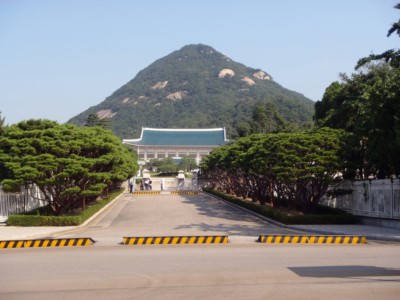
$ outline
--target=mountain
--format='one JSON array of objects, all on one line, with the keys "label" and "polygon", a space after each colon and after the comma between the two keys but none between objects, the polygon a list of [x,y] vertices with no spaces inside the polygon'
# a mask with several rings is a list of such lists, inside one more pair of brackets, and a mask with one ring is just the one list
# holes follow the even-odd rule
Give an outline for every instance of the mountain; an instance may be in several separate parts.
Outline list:
[{"label": "mountain", "polygon": [[250,120],[254,106],[259,102],[272,103],[277,107],[278,111],[287,121],[295,123],[311,122],[314,111],[314,102],[298,93],[284,88],[272,79],[271,75],[261,70],[248,67],[231,59],[207,45],[198,44],[186,46],[156,61],[141,71],[130,81],[121,87],[99,104],[90,108],[69,120],[69,122],[84,126],[89,114],[96,113],[101,118],[110,118],[112,125],[112,129],[120,138],[133,138],[138,137],[142,126],[164,128],[205,128],[225,126],[229,136],[236,136],[236,126]]}]

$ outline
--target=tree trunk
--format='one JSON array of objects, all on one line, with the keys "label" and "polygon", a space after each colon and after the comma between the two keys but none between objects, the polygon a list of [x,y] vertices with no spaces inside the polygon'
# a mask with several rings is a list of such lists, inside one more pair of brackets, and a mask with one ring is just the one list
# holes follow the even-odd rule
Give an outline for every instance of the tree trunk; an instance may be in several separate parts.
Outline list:
[{"label": "tree trunk", "polygon": [[86,200],[84,195],[82,198],[82,213],[86,208]]}]

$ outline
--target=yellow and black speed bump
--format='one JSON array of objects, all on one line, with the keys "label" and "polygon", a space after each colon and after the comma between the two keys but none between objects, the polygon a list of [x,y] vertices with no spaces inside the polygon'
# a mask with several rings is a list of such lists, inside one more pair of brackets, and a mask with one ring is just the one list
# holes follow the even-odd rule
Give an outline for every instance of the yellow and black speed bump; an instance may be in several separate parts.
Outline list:
[{"label": "yellow and black speed bump", "polygon": [[89,246],[95,243],[94,239],[88,238],[70,238],[68,239],[44,239],[22,240],[14,240],[0,241],[0,248],[29,248],[50,247],[72,247]]},{"label": "yellow and black speed bump", "polygon": [[171,194],[180,194],[191,195],[195,195],[199,193],[198,191],[171,191]]},{"label": "yellow and black speed bump", "polygon": [[167,245],[178,244],[217,244],[228,243],[228,236],[161,236],[157,237],[123,237],[123,245],[164,245],[169,244]]},{"label": "yellow and black speed bump", "polygon": [[261,243],[280,244],[366,244],[366,237],[358,236],[347,236],[325,235],[317,235],[319,236],[313,235],[309,236],[297,235],[260,235],[257,241]]},{"label": "yellow and black speed bump", "polygon": [[146,191],[135,191],[131,193],[134,195],[154,195],[162,193],[159,191],[152,191],[148,190]]}]

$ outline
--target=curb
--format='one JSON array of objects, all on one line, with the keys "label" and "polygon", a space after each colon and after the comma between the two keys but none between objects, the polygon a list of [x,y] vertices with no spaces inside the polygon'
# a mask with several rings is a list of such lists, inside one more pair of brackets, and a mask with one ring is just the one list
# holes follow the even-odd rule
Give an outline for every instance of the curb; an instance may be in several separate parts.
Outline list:
[{"label": "curb", "polygon": [[157,237],[123,237],[123,245],[161,245],[182,244],[217,244],[228,243],[228,236],[161,236]]},{"label": "curb", "polygon": [[109,203],[106,205],[101,209],[80,225],[76,226],[76,228],[84,227],[85,226],[89,223],[104,211],[116,203],[125,193],[125,191],[124,191]]},{"label": "curb", "polygon": [[22,240],[16,240],[0,241],[0,249],[11,248],[31,248],[54,247],[73,247],[90,246],[96,242],[91,238],[69,238],[67,239],[44,239]]},{"label": "curb", "polygon": [[261,243],[274,244],[366,244],[366,237],[356,236],[340,235],[342,236],[332,235],[324,235],[318,236],[314,235],[310,236],[296,235],[260,235],[257,242]]},{"label": "curb", "polygon": [[[237,209],[243,211],[256,217],[264,222],[285,228],[294,229],[294,228],[290,226],[268,218],[255,212],[235,204],[221,198],[212,194],[202,191],[202,193],[214,199],[222,202],[227,205]],[[300,230],[303,231],[305,230]]]}]

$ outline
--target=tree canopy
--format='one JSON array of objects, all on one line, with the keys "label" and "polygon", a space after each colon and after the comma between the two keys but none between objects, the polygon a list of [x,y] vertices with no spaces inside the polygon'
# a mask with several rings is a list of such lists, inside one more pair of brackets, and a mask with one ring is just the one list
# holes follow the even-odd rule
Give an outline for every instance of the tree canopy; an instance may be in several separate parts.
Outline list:
[{"label": "tree canopy", "polygon": [[317,130],[306,131],[298,133],[257,134],[242,138],[231,144],[212,151],[209,156],[205,157],[201,165],[202,176],[208,180],[214,188],[227,191],[243,197],[251,197],[254,201],[258,201],[263,204],[269,202],[274,206],[285,206],[300,209],[306,212],[311,212],[315,210],[320,200],[330,185],[336,181],[342,168],[342,160],[340,155],[343,144],[343,131],[326,128],[322,128]]},{"label": "tree canopy", "polygon": [[6,128],[0,139],[0,165],[4,171],[0,176],[1,183],[6,190],[17,190],[22,185],[34,184],[40,189],[52,210],[56,215],[61,215],[82,205],[84,209],[86,202],[93,201],[100,195],[118,187],[122,181],[136,173],[137,167],[136,157],[132,151],[128,150],[114,134],[99,127],[80,127],[70,124],[61,125],[56,122],[47,120],[28,120]]},{"label": "tree canopy", "polygon": [[400,69],[392,67],[385,63],[368,66],[368,72],[354,74],[350,77],[343,76],[343,83],[335,82],[328,87],[321,101],[316,103],[316,113],[315,117],[317,125],[343,129],[350,133],[349,138],[346,159],[347,163],[346,176],[350,178],[364,178],[373,175],[379,178],[384,178],[394,174],[400,174],[400,159],[398,154],[400,149]]},{"label": "tree canopy", "polygon": [[89,127],[93,127],[97,126],[101,127],[105,129],[109,129],[111,126],[111,122],[110,120],[105,118],[101,119],[99,118],[97,114],[93,113],[91,115],[90,113],[86,121],[85,126]]},{"label": "tree canopy", "polygon": [[1,135],[4,129],[5,125],[5,119],[3,116],[2,118],[2,114],[0,110],[0,135]]},{"label": "tree canopy", "polygon": [[264,103],[260,102],[253,107],[251,118],[250,116],[248,121],[244,121],[237,125],[236,129],[237,137],[244,137],[252,134],[265,133],[293,132],[297,132],[303,130],[311,129],[313,126],[312,122],[304,122],[300,123],[294,122],[289,122],[285,120],[279,112],[277,107],[275,104],[268,102]]},{"label": "tree canopy", "polygon": [[[381,61],[383,60],[393,67],[398,68],[400,67],[400,49],[390,49],[378,55],[372,54],[367,57],[361,59],[357,62],[356,69],[358,69],[371,62],[376,61]],[[400,18],[397,22],[393,23],[389,30],[388,31],[387,36],[389,37],[394,33],[396,33],[400,38]],[[399,3],[394,6],[395,9],[399,9],[400,11],[400,3]]]},{"label": "tree canopy", "polygon": [[194,158],[187,156],[185,156],[181,158],[179,162],[175,162],[173,158],[169,157],[161,159],[152,159],[145,164],[144,167],[150,170],[155,172],[170,173],[175,173],[181,170],[188,172],[197,168],[197,166],[196,162]]},{"label": "tree canopy", "polygon": [[[359,71],[351,76],[341,75],[341,82],[333,82],[326,90],[321,101],[315,103],[315,121],[317,126],[327,126],[333,128],[343,129],[349,133],[345,155],[346,168],[344,174],[346,178],[355,179],[364,179],[371,176],[379,178],[386,178],[392,175],[400,175],[400,158],[399,154],[400,148],[400,50],[390,50],[380,55],[372,55],[359,61],[356,67]],[[399,35],[399,22],[393,24],[389,31],[388,36],[395,32]],[[400,10],[400,3],[394,7]]]}]

